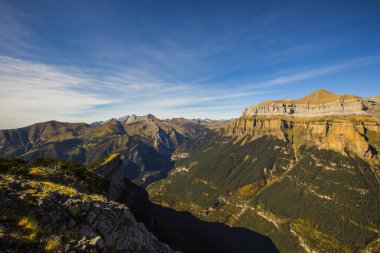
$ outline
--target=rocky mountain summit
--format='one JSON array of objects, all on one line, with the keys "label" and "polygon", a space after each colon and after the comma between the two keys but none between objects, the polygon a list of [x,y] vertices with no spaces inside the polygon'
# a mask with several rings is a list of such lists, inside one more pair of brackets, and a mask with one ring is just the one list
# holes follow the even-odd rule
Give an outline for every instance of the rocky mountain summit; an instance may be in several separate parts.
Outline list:
[{"label": "rocky mountain summit", "polygon": [[377,117],[379,109],[378,98],[365,99],[352,95],[339,95],[323,90],[319,90],[299,100],[291,100],[269,101],[245,109],[241,117],[235,120],[226,127],[226,133],[230,135],[239,136],[249,135],[256,139],[266,135],[270,135],[286,141],[292,144],[297,151],[304,145],[335,150],[343,154],[354,154],[372,161],[378,163],[379,159],[378,153],[380,149],[380,121]]},{"label": "rocky mountain summit", "polygon": [[243,117],[250,116],[281,116],[304,117],[331,116],[358,115],[369,115],[370,112],[380,110],[380,105],[377,100],[369,98],[365,99],[355,95],[343,95],[335,94],[324,89],[320,89],[305,97],[295,100],[288,100],[268,101],[246,108],[242,115]]}]

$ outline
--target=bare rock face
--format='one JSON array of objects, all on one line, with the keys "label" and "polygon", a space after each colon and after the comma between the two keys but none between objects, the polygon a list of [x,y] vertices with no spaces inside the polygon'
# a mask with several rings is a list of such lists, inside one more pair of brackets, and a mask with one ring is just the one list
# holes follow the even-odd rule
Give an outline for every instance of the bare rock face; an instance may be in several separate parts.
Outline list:
[{"label": "bare rock face", "polygon": [[368,98],[369,104],[368,109],[368,113],[372,116],[377,118],[380,119],[380,96],[378,96],[374,97]]},{"label": "bare rock face", "polygon": [[324,90],[319,90],[302,99],[296,100],[269,101],[247,108],[243,113],[241,117],[235,120],[226,127],[227,134],[240,136],[245,135],[250,135],[255,138],[259,138],[265,135],[273,136],[292,143],[297,150],[303,145],[316,146],[320,148],[335,150],[343,154],[355,154],[363,158],[379,163],[378,153],[380,149],[380,121],[376,116],[379,110],[378,100],[374,99],[363,99],[353,95],[337,95]]},{"label": "bare rock face", "polygon": [[368,111],[374,111],[378,106],[375,100],[371,99],[366,99],[353,95],[340,95],[334,94],[325,90],[317,90],[317,91],[301,99],[295,100],[290,100],[268,101],[249,107],[243,112],[243,116],[281,116],[304,117],[329,116],[361,115],[368,115]]},{"label": "bare rock face", "polygon": [[44,180],[40,181],[22,177],[5,175],[0,174],[0,200],[1,204],[0,211],[2,215],[0,225],[1,230],[0,237],[1,252],[48,252],[149,252],[166,253],[173,252],[167,245],[159,241],[142,223],[138,223],[128,207],[107,199],[101,195],[89,194],[78,191],[74,188]]}]

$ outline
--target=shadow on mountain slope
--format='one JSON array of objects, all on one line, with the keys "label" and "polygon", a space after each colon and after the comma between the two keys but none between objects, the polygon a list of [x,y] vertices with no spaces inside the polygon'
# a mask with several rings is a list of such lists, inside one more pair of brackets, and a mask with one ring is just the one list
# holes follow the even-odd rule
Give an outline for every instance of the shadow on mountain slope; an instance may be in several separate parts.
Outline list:
[{"label": "shadow on mountain slope", "polygon": [[185,252],[278,252],[275,246],[269,238],[247,229],[246,228],[230,227],[224,224],[216,222],[206,222],[197,218],[188,212],[180,212],[167,208],[153,204],[154,218],[154,224],[153,231],[161,241],[166,242],[174,249],[181,250]]},{"label": "shadow on mountain slope", "polygon": [[137,220],[142,221],[150,231],[154,233],[160,240],[168,244],[171,248],[185,252],[197,253],[204,252],[278,252],[277,248],[269,238],[248,229],[235,227],[230,227],[222,223],[202,221],[191,214],[187,212],[179,212],[175,210],[157,205],[150,202],[147,192],[134,184],[127,179],[124,179],[123,187],[119,189],[119,196],[115,196],[117,201],[125,203],[131,209]]}]

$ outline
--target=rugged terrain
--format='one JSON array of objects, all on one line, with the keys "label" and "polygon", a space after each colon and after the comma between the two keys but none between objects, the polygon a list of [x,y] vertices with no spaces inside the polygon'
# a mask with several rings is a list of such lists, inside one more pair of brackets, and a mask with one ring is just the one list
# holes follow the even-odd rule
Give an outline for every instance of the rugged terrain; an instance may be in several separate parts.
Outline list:
[{"label": "rugged terrain", "polygon": [[307,96],[300,99],[290,100],[266,101],[257,105],[252,106],[245,109],[242,116],[259,116],[290,115],[293,117],[307,117],[326,116],[363,115],[367,115],[373,112],[378,112],[380,108],[377,97],[373,98],[364,98],[354,95],[345,95],[335,94],[324,89],[320,89]]},{"label": "rugged terrain", "polygon": [[[130,229],[138,229],[139,238],[149,238],[138,249],[180,250],[187,252],[380,252],[380,160],[379,156],[380,142],[379,97],[363,98],[353,95],[337,95],[322,89],[303,98],[295,100],[268,101],[246,108],[240,117],[232,121],[190,120],[181,118],[160,120],[151,115],[141,116],[133,115],[93,124],[46,122],[19,129],[0,131],[0,155],[21,158],[31,161],[38,157],[53,157],[80,162],[85,165],[58,166],[39,159],[27,165],[11,167],[2,172],[2,202],[6,203],[2,223],[2,237],[9,246],[20,249],[31,232],[19,224],[28,224],[28,212],[9,218],[5,214],[11,209],[20,210],[9,203],[17,203],[22,211],[28,203],[17,200],[27,198],[35,202],[56,201],[64,211],[80,199],[89,200],[78,208],[88,215],[87,208],[112,210],[115,219],[124,224],[123,215],[136,222]],[[84,228],[91,236],[82,239],[82,230],[74,232],[79,236],[70,241],[70,233],[52,240],[71,249],[97,249],[97,237],[101,228],[94,229],[86,214],[74,228]],[[53,220],[51,229],[38,214],[39,206],[31,207],[31,221],[36,221],[43,229],[26,244],[38,248],[46,247],[49,241],[44,233],[55,234],[63,228],[70,232],[67,221],[57,224]],[[102,247],[109,247],[118,243],[100,235]],[[51,184],[63,193],[50,194]],[[9,237],[15,227],[20,240]],[[99,210],[99,216],[109,215]],[[40,213],[48,213],[50,209],[44,209]],[[147,192],[134,183],[147,188]]]},{"label": "rugged terrain", "polygon": [[[186,141],[177,148],[172,157],[175,162],[175,167],[166,178],[149,186],[148,190],[153,201],[162,205],[181,210],[188,210],[201,219],[221,222],[233,226],[244,227],[263,234],[271,238],[281,252],[378,252],[380,248],[380,193],[378,152],[379,148],[379,120],[370,113],[349,114],[345,115],[337,114],[310,115],[306,117],[272,114],[265,115],[248,113],[246,109],[242,116],[229,124],[223,131],[209,131],[194,139]],[[336,103],[326,96],[325,91],[319,91],[291,104],[310,102],[315,104]],[[340,99],[360,99],[355,96],[331,95]]]},{"label": "rugged terrain", "polygon": [[292,145],[282,140],[271,137],[264,137],[254,140],[250,137],[230,139],[217,133],[210,133],[200,138],[189,142],[179,148],[176,154],[176,167],[167,178],[148,187],[153,202],[179,210],[188,210],[198,217],[208,221],[219,221],[233,226],[244,227],[266,235],[272,239],[281,252],[300,252],[313,250],[323,252],[356,252],[379,244],[379,204],[380,184],[374,171],[380,168],[376,165],[370,165],[359,157],[347,157],[333,151],[304,147],[296,158]]},{"label": "rugged terrain", "polygon": [[373,99],[365,99],[352,95],[337,95],[324,90],[319,90],[299,100],[267,101],[255,106],[247,108],[240,117],[227,126],[226,130],[229,135],[240,136],[249,135],[258,138],[268,135],[284,140],[292,144],[297,152],[301,146],[305,145],[310,146],[316,146],[323,149],[331,149],[344,154],[353,153],[372,162],[379,163],[378,153],[380,149],[380,120],[371,114],[376,114],[380,109],[380,105]]},{"label": "rugged terrain", "polygon": [[133,183],[120,173],[123,169],[119,164],[123,160],[118,156],[95,168],[89,168],[77,163],[51,159],[37,159],[31,163],[16,159],[0,159],[0,238],[1,252],[160,252],[172,252],[171,248],[185,252],[279,252],[269,238],[244,228],[232,228],[221,223],[211,223],[199,220],[189,213],[176,211],[150,202],[146,191]]},{"label": "rugged terrain", "polygon": [[78,164],[53,160],[37,160],[30,165],[21,160],[0,159],[0,238],[1,252],[113,252],[173,252],[167,245],[162,243],[151,233],[145,227],[143,223],[138,223],[127,206],[109,200],[106,193],[108,185],[106,180]]},{"label": "rugged terrain", "polygon": [[23,128],[0,131],[0,156],[15,157],[30,161],[38,157],[50,157],[79,162],[96,164],[108,155],[117,153],[122,155],[124,161],[123,165],[129,178],[138,184],[147,185],[151,182],[164,177],[172,167],[170,156],[177,146],[187,139],[192,138],[203,132],[209,127],[217,127],[224,124],[223,121],[175,119],[167,120],[160,120],[150,114],[145,116],[132,115],[110,120],[106,122],[89,125],[84,123],[66,123],[54,121],[39,123]]}]

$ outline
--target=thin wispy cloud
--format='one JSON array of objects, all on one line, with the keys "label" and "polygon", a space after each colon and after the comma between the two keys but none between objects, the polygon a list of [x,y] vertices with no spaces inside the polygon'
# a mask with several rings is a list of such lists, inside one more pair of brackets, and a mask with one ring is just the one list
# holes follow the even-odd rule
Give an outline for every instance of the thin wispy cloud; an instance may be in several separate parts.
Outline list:
[{"label": "thin wispy cloud", "polygon": [[[115,116],[126,114],[155,112],[164,116],[170,116],[162,112],[179,107],[183,107],[220,100],[227,100],[259,94],[264,92],[236,93],[225,94],[222,92],[206,95],[210,91],[201,87],[192,85],[164,83],[157,80],[150,82],[143,83],[144,78],[132,77],[132,73],[118,73],[114,72],[112,76],[106,76],[98,79],[76,70],[60,66],[52,66],[44,64],[0,56],[0,87],[2,91],[0,95],[0,106],[4,109],[1,113],[1,120],[0,129],[9,126],[10,120],[16,128],[30,121],[35,122],[56,119],[70,121],[93,121],[103,119],[104,115]],[[215,107],[210,107],[210,111],[215,111]],[[135,84],[135,80],[141,81]],[[88,86],[93,88],[83,88]],[[96,107],[97,112],[93,112]]]},{"label": "thin wispy cloud", "polygon": [[193,90],[194,93],[192,97],[191,94],[186,95],[186,97],[181,97],[175,96],[174,98],[154,101],[153,103],[149,103],[149,106],[160,106],[165,108],[166,107],[173,107],[188,105],[197,104],[201,102],[207,102],[219,100],[222,100],[238,98],[248,96],[254,96],[254,95],[266,93],[265,91],[247,92],[242,92],[232,93],[221,95],[217,94],[213,96],[197,96],[196,92],[197,91]]},{"label": "thin wispy cloud", "polygon": [[[107,117],[121,116],[125,114],[140,113],[144,114],[153,112],[165,117],[186,115],[194,117],[196,113],[209,117],[213,115],[222,115],[216,112],[239,111],[243,108],[239,102],[241,98],[250,98],[272,92],[267,90],[250,90],[243,86],[236,89],[217,91],[207,86],[169,83],[150,77],[141,72],[125,71],[120,73],[114,72],[109,76],[105,76],[96,79],[87,73],[62,66],[52,66],[35,62],[31,62],[8,57],[0,56],[0,105],[3,109],[1,114],[4,124],[1,129],[9,125],[9,121],[13,122],[14,126],[20,126],[30,121],[34,122],[55,119],[71,121],[93,121]],[[347,61],[290,75],[282,76],[254,86],[273,86],[310,79],[315,77],[344,71],[380,62],[380,56],[376,55]],[[173,112],[177,109],[177,114]]]},{"label": "thin wispy cloud", "polygon": [[295,82],[306,80],[322,76],[332,74],[346,71],[364,66],[376,64],[380,62],[380,55],[371,55],[373,56],[359,57],[361,58],[352,59],[342,62],[321,67],[315,69],[307,70],[292,74],[288,75],[280,76],[268,81],[263,82],[258,84],[252,86],[259,87],[268,87],[273,86]]},{"label": "thin wispy cloud", "polygon": [[77,88],[87,82],[84,79],[68,74],[57,68],[43,64],[24,61],[8,57],[0,56],[0,99],[1,115],[0,128],[16,126],[21,126],[27,122],[33,122],[44,121],[54,119],[67,120],[72,119],[67,115],[76,113],[79,114],[96,105],[105,105],[111,101],[100,97],[96,94],[75,91]]}]

